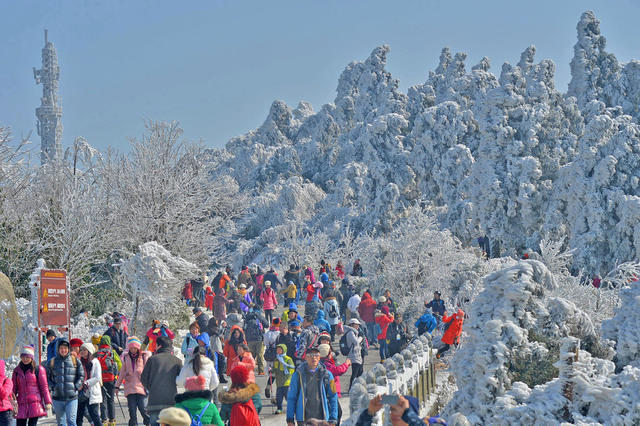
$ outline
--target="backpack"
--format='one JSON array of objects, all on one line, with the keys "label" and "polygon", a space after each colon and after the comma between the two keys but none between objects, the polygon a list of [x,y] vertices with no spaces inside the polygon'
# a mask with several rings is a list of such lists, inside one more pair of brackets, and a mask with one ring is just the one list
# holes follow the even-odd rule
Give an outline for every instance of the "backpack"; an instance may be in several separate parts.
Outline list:
[{"label": "backpack", "polygon": [[247,401],[242,403],[234,403],[232,406],[230,416],[229,426],[260,426],[260,422],[257,411],[254,404],[252,398]]},{"label": "backpack", "polygon": [[328,318],[334,319],[338,317],[339,315],[335,305],[331,303],[329,305]]},{"label": "backpack", "polygon": [[254,315],[247,315],[245,323],[245,337],[247,341],[261,341],[263,337],[264,332],[264,328],[262,324],[258,318]]},{"label": "backpack", "polygon": [[265,361],[270,362],[276,361],[275,360],[277,355],[276,348],[276,344],[272,344],[267,347],[267,348],[264,353],[263,358],[264,356]]},{"label": "backpack", "polygon": [[421,335],[425,333],[427,329],[427,323],[424,321],[423,321],[418,324],[417,332],[418,330],[418,335]]},{"label": "backpack", "polygon": [[185,407],[184,408],[190,416],[192,420],[191,421],[191,426],[202,426],[203,424],[201,420],[202,417],[211,404],[211,402],[207,402],[207,403],[203,409],[200,413],[200,414],[194,417],[190,411]]},{"label": "backpack", "polygon": [[376,321],[374,328],[374,333],[376,336],[376,337],[382,333],[382,330],[380,324],[377,322]]},{"label": "backpack", "polygon": [[118,373],[118,369],[113,357],[113,355],[110,349],[106,348],[105,350],[101,350],[96,353],[95,357],[100,363],[102,371],[102,381],[106,383],[114,381]]},{"label": "backpack", "polygon": [[300,360],[304,360],[308,349],[314,346],[317,341],[319,336],[315,334],[314,333],[313,339],[310,344],[305,347],[303,352],[301,355],[299,354],[301,349],[300,345],[303,339],[299,339],[297,344],[297,348],[295,353],[295,357]]},{"label": "backpack", "polygon": [[352,347],[348,345],[347,338],[348,333],[345,333],[340,339],[339,343],[340,353],[344,356],[348,356],[352,348]]},{"label": "backpack", "polygon": [[358,331],[359,335],[363,338],[361,347],[362,347],[361,351],[361,355],[363,359],[368,355],[369,342],[363,330],[359,329]]}]

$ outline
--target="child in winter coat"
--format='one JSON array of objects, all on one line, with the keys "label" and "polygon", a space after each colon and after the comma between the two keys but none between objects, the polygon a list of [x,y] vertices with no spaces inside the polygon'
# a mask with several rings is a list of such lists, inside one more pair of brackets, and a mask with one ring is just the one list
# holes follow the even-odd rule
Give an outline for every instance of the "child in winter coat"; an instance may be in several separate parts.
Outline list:
[{"label": "child in winter coat", "polygon": [[220,400],[222,404],[220,416],[224,422],[228,421],[230,426],[260,426],[259,413],[262,407],[260,396],[260,389],[256,384],[249,381],[249,372],[243,365],[239,365],[231,371],[232,386],[229,391],[220,393]]},{"label": "child in winter coat", "polygon": [[76,419],[77,426],[81,426],[85,410],[87,410],[93,424],[101,425],[100,410],[100,405],[103,399],[101,386],[102,380],[102,370],[99,360],[92,357],[94,353],[94,346],[90,343],[84,343],[81,347],[79,353],[79,361],[83,366],[85,374],[84,386],[78,395],[78,401]]},{"label": "child in winter coat", "polygon": [[[318,345],[318,348],[320,352],[320,362],[324,365],[327,370],[333,374],[335,382],[337,396],[340,397],[341,393],[340,376],[344,374],[348,370],[351,365],[351,360],[347,358],[345,362],[340,365],[336,365],[335,360],[333,356],[333,352],[330,345],[326,343]],[[339,406],[339,420],[341,416],[341,411]]]},{"label": "child in winter coat", "polygon": [[119,372],[118,379],[116,383],[116,394],[124,381],[124,393],[126,397],[129,415],[129,418],[137,423],[137,416],[136,411],[139,411],[143,419],[143,424],[149,424],[149,417],[146,412],[145,407],[146,392],[141,381],[141,375],[148,360],[151,356],[150,352],[141,350],[141,341],[135,336],[131,336],[127,342],[127,348],[123,354],[121,361],[122,367]]},{"label": "child in winter coat", "polygon": [[[4,370],[5,368],[4,361],[0,360],[0,411],[5,407],[4,401],[11,393],[11,387],[18,403],[18,412],[16,418],[16,422],[18,426],[24,426],[28,423],[31,426],[36,426],[39,417],[43,417],[47,415],[46,411],[51,411],[52,406],[52,402],[48,386],[46,372],[43,366],[36,364],[34,360],[34,348],[31,346],[24,346],[20,355],[21,363],[14,369],[11,380],[6,379],[3,384]],[[0,412],[0,417],[4,414]]]},{"label": "child in winter coat", "polygon": [[200,418],[200,423],[204,425],[211,425],[224,426],[217,408],[215,404],[211,402],[212,398],[212,392],[206,387],[206,379],[200,375],[188,377],[184,382],[185,393],[175,395],[176,407],[184,409],[190,416],[192,420],[196,417]]},{"label": "child in winter coat", "polygon": [[212,288],[208,285],[205,290],[205,306],[209,311],[213,311],[213,306],[214,294]]},{"label": "child in winter coat", "polygon": [[287,356],[287,346],[284,344],[280,344],[276,346],[276,359],[273,365],[273,369],[275,376],[277,389],[276,392],[276,403],[277,409],[275,414],[282,414],[282,403],[287,394],[291,378],[295,369],[295,364],[291,357]]},{"label": "child in winter coat", "polygon": [[230,361],[230,373],[236,366],[240,365],[244,366],[248,371],[248,383],[255,383],[255,375],[254,370],[256,366],[256,363],[250,350],[248,345],[243,343],[243,344],[238,345],[237,352],[238,355]]}]

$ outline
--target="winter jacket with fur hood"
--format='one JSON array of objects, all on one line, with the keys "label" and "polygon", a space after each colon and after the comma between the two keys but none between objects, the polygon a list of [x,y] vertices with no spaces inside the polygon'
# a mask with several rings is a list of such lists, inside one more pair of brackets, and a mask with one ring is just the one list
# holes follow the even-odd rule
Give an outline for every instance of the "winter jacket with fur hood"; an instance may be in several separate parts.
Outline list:
[{"label": "winter jacket with fur hood", "polygon": [[[249,383],[246,387],[238,389],[232,389],[227,392],[222,392],[219,396],[219,401],[222,403],[221,408],[220,415],[223,421],[231,421],[230,425],[239,424],[250,426],[259,425],[259,419],[257,418],[262,408],[262,404],[260,394],[260,388],[254,383]],[[235,403],[244,403],[252,399],[256,412],[256,416],[248,419],[230,419],[231,411]]]}]

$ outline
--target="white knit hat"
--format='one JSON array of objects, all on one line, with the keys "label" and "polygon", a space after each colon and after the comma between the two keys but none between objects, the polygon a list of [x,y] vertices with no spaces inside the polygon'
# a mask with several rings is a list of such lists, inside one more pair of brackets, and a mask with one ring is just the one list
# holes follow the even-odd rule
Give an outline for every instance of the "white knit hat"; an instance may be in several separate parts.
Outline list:
[{"label": "white knit hat", "polygon": [[323,358],[328,356],[330,348],[328,344],[319,344],[318,347],[320,354],[321,358],[322,356]]},{"label": "white knit hat", "polygon": [[89,355],[93,355],[95,352],[95,347],[90,343],[85,343],[79,348],[82,349],[86,349],[89,353]]}]

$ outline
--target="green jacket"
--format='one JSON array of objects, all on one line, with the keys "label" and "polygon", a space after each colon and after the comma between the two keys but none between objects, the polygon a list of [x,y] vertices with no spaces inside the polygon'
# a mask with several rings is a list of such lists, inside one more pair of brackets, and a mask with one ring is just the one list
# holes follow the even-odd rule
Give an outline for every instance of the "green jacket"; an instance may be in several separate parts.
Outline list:
[{"label": "green jacket", "polygon": [[219,394],[219,399],[222,404],[220,412],[220,417],[225,421],[229,420],[233,404],[240,402],[243,403],[252,398],[257,413],[259,414],[262,408],[260,389],[255,383],[250,383],[244,388]]},{"label": "green jacket", "polygon": [[210,390],[205,390],[201,391],[190,391],[175,395],[176,407],[184,409],[193,417],[198,416],[203,410],[207,403],[211,402],[206,411],[204,413],[201,418],[201,423],[204,425],[211,425],[224,426],[217,408],[215,404],[211,401],[212,393]]},{"label": "green jacket", "polygon": [[276,347],[280,347],[284,352],[283,359],[284,363],[280,362],[279,358],[276,358],[273,365],[273,369],[276,380],[276,387],[284,387],[289,386],[291,378],[295,370],[295,364],[292,359],[292,358],[286,355],[287,351],[287,347],[285,344],[281,344]]}]

